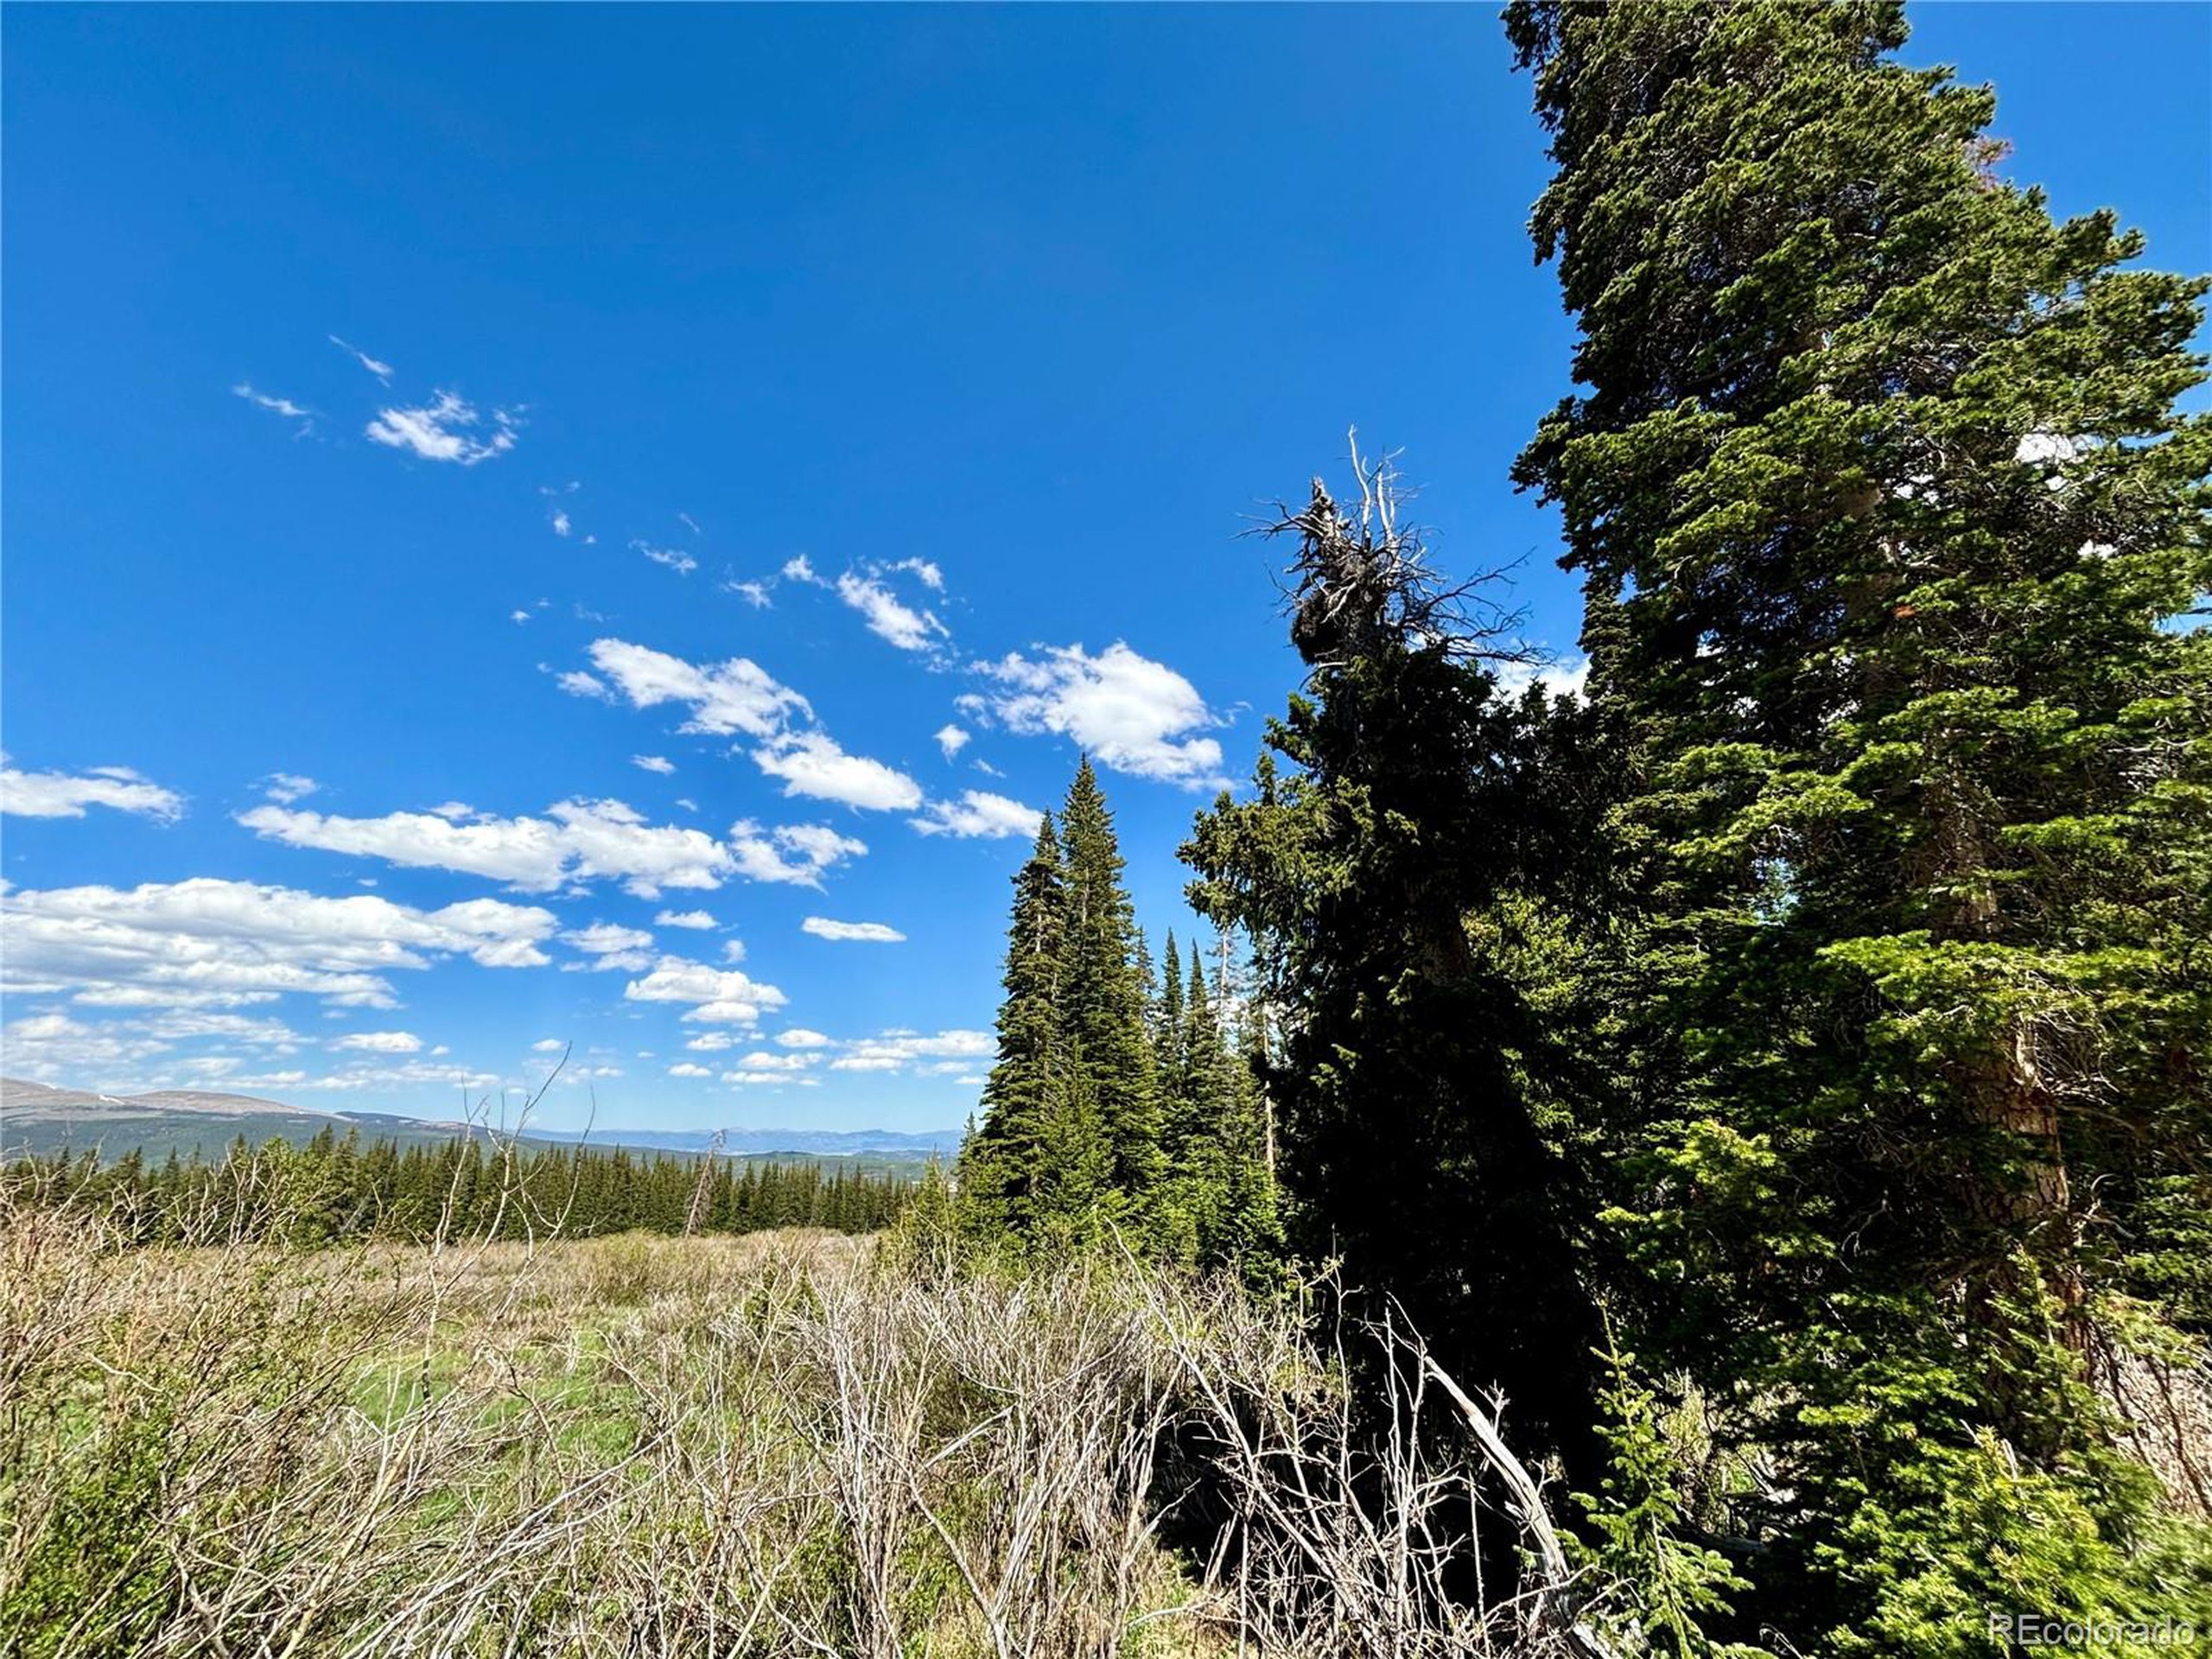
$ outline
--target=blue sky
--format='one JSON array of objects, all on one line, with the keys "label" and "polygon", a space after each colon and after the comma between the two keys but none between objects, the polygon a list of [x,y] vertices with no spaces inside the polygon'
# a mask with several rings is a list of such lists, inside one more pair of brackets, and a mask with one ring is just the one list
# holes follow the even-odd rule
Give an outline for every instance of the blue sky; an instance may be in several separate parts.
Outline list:
[{"label": "blue sky", "polygon": [[[625,1126],[957,1124],[985,1068],[1009,876],[1084,745],[1100,758],[1146,922],[1188,931],[1173,848],[1221,778],[1240,779],[1298,670],[1274,611],[1268,548],[1237,534],[1262,502],[1341,471],[1345,428],[1400,449],[1441,561],[1457,572],[1516,563],[1531,637],[1571,661],[1580,610],[1548,518],[1507,485],[1510,460],[1564,386],[1571,332],[1522,228],[1547,169],[1526,94],[1489,9],[14,8],[4,17],[5,436],[6,1070],[85,1087],[220,1086],[346,1109],[430,1109],[543,1075],[547,1043],[576,1049],[544,1119]],[[1923,6],[1908,56],[1997,82],[2013,175],[2045,184],[2062,212],[2117,205],[2169,268],[2212,269],[2212,7]]]}]

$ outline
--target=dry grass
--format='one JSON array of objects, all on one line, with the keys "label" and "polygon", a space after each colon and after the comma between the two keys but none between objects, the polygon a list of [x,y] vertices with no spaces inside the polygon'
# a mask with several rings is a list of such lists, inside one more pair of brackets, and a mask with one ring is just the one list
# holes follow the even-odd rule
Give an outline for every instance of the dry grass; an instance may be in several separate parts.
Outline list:
[{"label": "dry grass", "polygon": [[[1445,1583],[1465,1567],[1480,1484],[1408,1415],[1370,1445],[1344,1408],[1344,1367],[1230,1287],[1166,1281],[1106,1262],[1026,1276],[963,1274],[831,1233],[296,1251],[246,1244],[195,1250],[128,1249],[85,1217],[28,1207],[0,1217],[0,1655],[303,1656],[1048,1656],[1526,1652],[1574,1645],[1557,1592],[1478,1611]],[[1399,1344],[1409,1410],[1436,1409],[1415,1346]],[[1205,1512],[1199,1545],[1171,1551],[1160,1534]]]}]

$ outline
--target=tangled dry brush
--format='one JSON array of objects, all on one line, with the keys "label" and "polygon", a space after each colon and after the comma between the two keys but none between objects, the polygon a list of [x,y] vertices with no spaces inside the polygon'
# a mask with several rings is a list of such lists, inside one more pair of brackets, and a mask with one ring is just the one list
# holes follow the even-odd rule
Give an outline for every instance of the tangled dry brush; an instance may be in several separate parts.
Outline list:
[{"label": "tangled dry brush", "polygon": [[[1391,1379],[1382,1428],[1351,1409],[1349,1354],[1315,1348],[1297,1309],[1261,1305],[1231,1285],[1164,1279],[1110,1260],[1028,1274],[982,1273],[829,1234],[294,1250],[270,1243],[135,1249],[86,1214],[20,1202],[0,1217],[0,1655],[692,1656],[1520,1655],[1589,1649],[1569,1611],[1574,1592],[1530,1484],[1490,1422],[1400,1331],[1341,1321],[1369,1376]],[[1525,1561],[1519,1595],[1484,1594],[1480,1561]]]}]

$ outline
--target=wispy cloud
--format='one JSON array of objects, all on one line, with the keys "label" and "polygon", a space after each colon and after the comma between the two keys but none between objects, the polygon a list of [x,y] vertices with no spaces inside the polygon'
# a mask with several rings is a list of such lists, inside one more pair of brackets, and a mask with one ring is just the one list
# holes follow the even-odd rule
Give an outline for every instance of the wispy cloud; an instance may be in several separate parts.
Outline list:
[{"label": "wispy cloud", "polygon": [[330,1046],[334,1050],[386,1053],[412,1053],[419,1052],[423,1046],[419,1037],[404,1031],[349,1033],[335,1039]]},{"label": "wispy cloud", "polygon": [[28,773],[9,766],[6,754],[0,753],[0,813],[25,817],[82,818],[88,806],[96,805],[171,823],[184,814],[184,797],[152,782],[130,767],[96,766],[79,775],[53,771]]},{"label": "wispy cloud", "polygon": [[697,559],[681,550],[655,546],[641,539],[633,539],[630,544],[633,550],[640,552],[649,560],[674,570],[679,575],[687,575],[697,569]]},{"label": "wispy cloud", "polygon": [[396,406],[380,410],[364,429],[366,436],[378,443],[410,452],[421,459],[472,466],[514,448],[519,421],[512,410],[494,408],[487,422],[474,407],[453,391],[439,391],[430,404],[410,408]]},{"label": "wispy cloud", "polygon": [[302,433],[311,430],[315,415],[314,411],[285,397],[263,393],[247,383],[240,382],[231,388],[233,394],[254,406],[300,423],[298,430]]},{"label": "wispy cloud", "polygon": [[949,723],[934,734],[934,739],[946,760],[950,762],[971,740],[971,734],[956,724]]},{"label": "wispy cloud", "polygon": [[834,588],[841,601],[861,615],[870,632],[905,652],[937,651],[949,636],[949,630],[932,612],[913,607],[902,601],[882,579],[887,569],[921,569],[926,585],[941,588],[942,578],[936,567],[921,561],[908,561],[896,567],[872,567],[863,572],[848,571],[838,578]]},{"label": "wispy cloud", "polygon": [[722,590],[737,594],[756,609],[769,608],[773,605],[770,583],[759,580],[740,580],[731,579],[721,583]]},{"label": "wispy cloud", "polygon": [[801,925],[802,931],[811,936],[835,942],[903,943],[907,936],[886,924],[873,922],[850,922],[810,916]]},{"label": "wispy cloud", "polygon": [[303,775],[280,772],[270,774],[262,781],[263,791],[267,798],[281,804],[289,804],[319,791],[320,785],[315,779]]},{"label": "wispy cloud", "polygon": [[677,769],[674,764],[661,755],[635,754],[631,757],[632,765],[654,774],[664,775],[672,774]]},{"label": "wispy cloud", "polygon": [[327,336],[331,342],[354,358],[361,366],[382,382],[388,385],[394,372],[393,365],[379,361],[334,334]]}]

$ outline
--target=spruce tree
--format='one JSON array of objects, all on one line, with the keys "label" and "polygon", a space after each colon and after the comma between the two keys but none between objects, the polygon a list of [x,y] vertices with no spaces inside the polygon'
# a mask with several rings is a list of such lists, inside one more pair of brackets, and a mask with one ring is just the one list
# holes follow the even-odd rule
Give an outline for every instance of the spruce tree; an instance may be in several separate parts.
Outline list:
[{"label": "spruce tree", "polygon": [[1507,16],[1559,168],[1533,222],[1581,327],[1574,397],[1546,420],[1516,474],[1559,504],[1587,596],[1594,710],[1623,792],[1611,840],[1636,900],[1609,931],[1628,1110],[1609,1125],[1634,1184],[1613,1213],[1647,1271],[1638,1351],[1730,1401],[1722,1442],[1770,1460],[1777,1478],[1731,1506],[1727,1530],[1758,1535],[1747,1611],[1809,1652],[1986,1652],[1988,1608],[2120,1618],[2202,1606],[2204,1580],[2149,1549],[2168,1537],[2088,1385],[2113,1295],[2167,1295],[2177,1251],[2205,1236],[2211,1137],[2212,637],[2171,626],[2212,588],[2205,519],[2212,429],[2173,407],[2202,373],[2189,348],[2204,285],[2132,265],[2143,245],[2105,212],[2062,222],[1998,173],[1990,91],[1899,64],[1904,10],[1883,0],[1662,0],[1605,7],[1522,0]]},{"label": "spruce tree", "polygon": [[1110,1156],[1109,1185],[1117,1205],[1133,1217],[1143,1215],[1151,1203],[1161,1173],[1160,1129],[1141,982],[1135,963],[1136,934],[1129,898],[1122,884],[1122,865],[1110,813],[1087,756],[1080,763],[1060,814],[1065,882],[1058,1007],[1069,1065],[1087,1084]]},{"label": "spruce tree", "polygon": [[1250,800],[1222,796],[1182,851],[1198,875],[1189,893],[1198,912],[1254,939],[1266,1002],[1281,1011],[1283,1045],[1266,1078],[1278,1102],[1281,1173],[1294,1246],[1312,1260],[1340,1259],[1351,1284],[1396,1297],[1452,1370],[1473,1385],[1503,1388],[1522,1446],[1562,1457],[1573,1480],[1595,1484],[1603,1468],[1594,1355],[1602,1333],[1583,1255],[1589,1202],[1548,1097],[1531,1083],[1525,1058],[1544,1047],[1546,1017],[1522,995],[1509,918],[1544,895],[1586,834],[1564,822],[1580,798],[1548,786],[1541,704],[1509,702],[1483,658],[1492,645],[1485,619],[1456,604],[1412,532],[1399,526],[1387,473],[1359,464],[1363,506],[1345,512],[1316,480],[1310,505],[1280,526],[1300,542],[1291,632],[1310,671],[1283,719],[1270,721]]},{"label": "spruce tree", "polygon": [[1171,1090],[1183,1070],[1184,1007],[1181,964],[1174,934],[1171,929],[1166,936],[1165,955],[1158,995],[1154,1003],[1150,1026],[1154,1065],[1163,1095]]},{"label": "spruce tree", "polygon": [[1041,817],[1033,852],[1016,876],[1003,983],[1005,993],[997,1020],[998,1054],[982,1095],[982,1122],[963,1144],[956,1169],[959,1209],[966,1229],[979,1236],[1027,1236],[1033,1224],[1033,1195],[1049,1135],[1064,1135],[1065,1126],[1056,1116],[1066,1081],[1068,1052],[1061,1007],[1066,938],[1066,894],[1059,842],[1050,814]]}]

